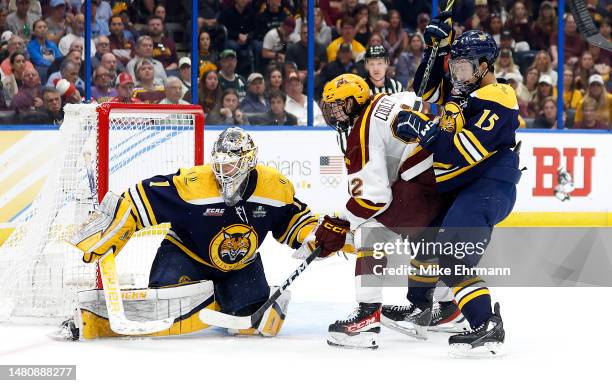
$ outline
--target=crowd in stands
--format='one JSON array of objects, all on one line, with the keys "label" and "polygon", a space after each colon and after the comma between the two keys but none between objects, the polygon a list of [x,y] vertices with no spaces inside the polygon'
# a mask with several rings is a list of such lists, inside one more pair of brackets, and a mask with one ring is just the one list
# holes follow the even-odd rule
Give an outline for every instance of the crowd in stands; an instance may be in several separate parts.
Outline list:
[{"label": "crowd in stands", "polygon": [[[325,84],[339,74],[349,72],[364,76],[373,92],[397,92],[412,89],[412,80],[426,48],[421,34],[431,17],[431,0],[317,0],[314,16],[315,37],[314,80],[307,77],[308,54],[307,0],[200,0],[198,11],[198,55],[195,61],[190,55],[191,29],[191,0],[91,0],[91,97],[95,102],[114,101],[128,103],[188,103],[194,91],[206,114],[207,125],[305,125],[307,121],[307,85],[313,81],[316,102]],[[562,75],[565,119],[562,127],[610,129],[612,110],[611,78],[612,53],[590,45],[578,31],[572,13],[557,11],[557,1],[457,0],[453,9],[454,32],[459,34],[468,29],[479,29],[491,33],[501,49],[494,74],[517,90],[522,127],[557,128],[557,78]],[[63,104],[82,102],[85,96],[84,35],[86,20],[82,0],[0,0],[0,123],[61,123]],[[602,35],[610,41],[611,29],[610,2],[601,0],[585,0]],[[558,64],[557,33],[565,34],[564,66]],[[320,108],[314,103],[314,125],[325,125]],[[192,90],[191,66],[196,64],[199,76],[197,90]],[[559,15],[565,19],[565,31],[557,31]]]}]

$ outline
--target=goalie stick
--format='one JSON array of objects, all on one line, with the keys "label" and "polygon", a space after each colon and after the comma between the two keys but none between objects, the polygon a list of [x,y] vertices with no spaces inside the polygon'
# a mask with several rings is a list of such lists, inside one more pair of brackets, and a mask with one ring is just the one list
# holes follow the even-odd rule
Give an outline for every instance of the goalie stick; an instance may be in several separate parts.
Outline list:
[{"label": "goalie stick", "polygon": [[114,253],[111,248],[99,261],[99,265],[110,326],[113,332],[123,335],[143,335],[158,332],[169,328],[174,322],[174,318],[168,318],[160,320],[150,321],[138,321],[128,320],[125,314],[123,303],[120,291]]},{"label": "goalie stick", "polygon": [[243,316],[236,316],[227,314],[209,309],[204,309],[199,312],[199,317],[202,322],[209,325],[231,329],[247,329],[256,325],[263,315],[291,284],[308,266],[320,253],[321,247],[319,246],[313,250],[313,251],[269,298],[264,304],[251,315]]},{"label": "goalie stick", "polygon": [[589,44],[599,47],[608,51],[612,51],[612,43],[603,36],[597,28],[587,7],[584,0],[569,0],[569,6],[570,10],[573,15],[580,33],[585,37]]},{"label": "goalie stick", "polygon": [[[422,97],[425,92],[426,88],[435,60],[437,56],[440,42],[439,41],[433,45],[431,54],[426,64],[425,70],[421,82],[417,95],[418,97]],[[447,5],[446,3],[445,11],[451,11],[454,4],[454,0],[448,0]]]}]

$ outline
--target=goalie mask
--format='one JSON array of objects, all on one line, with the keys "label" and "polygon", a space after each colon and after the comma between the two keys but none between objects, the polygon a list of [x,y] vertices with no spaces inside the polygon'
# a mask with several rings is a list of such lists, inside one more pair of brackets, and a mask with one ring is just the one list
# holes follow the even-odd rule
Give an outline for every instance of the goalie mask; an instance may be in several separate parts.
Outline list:
[{"label": "goalie mask", "polygon": [[212,169],[219,184],[224,201],[227,205],[232,206],[236,204],[241,199],[248,182],[248,178],[250,173],[255,167],[257,163],[257,147],[248,133],[241,128],[237,127],[230,127],[223,131],[219,136],[213,146],[212,155]]},{"label": "goalie mask", "polygon": [[320,104],[323,115],[326,122],[329,126],[336,128],[338,135],[338,141],[343,152],[346,152],[346,145],[350,129],[370,98],[370,90],[368,85],[362,77],[352,74],[343,74],[328,82],[325,86]]}]

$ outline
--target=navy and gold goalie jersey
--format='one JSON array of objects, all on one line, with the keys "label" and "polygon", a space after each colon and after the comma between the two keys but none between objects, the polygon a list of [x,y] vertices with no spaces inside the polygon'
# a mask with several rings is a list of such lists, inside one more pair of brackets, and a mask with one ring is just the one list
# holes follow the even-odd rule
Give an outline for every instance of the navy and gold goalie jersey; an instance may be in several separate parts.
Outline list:
[{"label": "navy and gold goalie jersey", "polygon": [[164,223],[170,223],[170,229],[165,238],[199,263],[224,272],[242,269],[258,258],[257,251],[269,231],[280,242],[297,249],[303,240],[316,224],[317,220],[306,205],[294,197],[294,188],[291,182],[275,169],[260,164],[251,172],[243,198],[234,206],[226,205],[219,191],[213,171],[209,165],[179,169],[178,174],[154,177],[142,181],[128,189],[122,196],[131,201],[138,229]]},{"label": "navy and gold goalie jersey", "polygon": [[[444,75],[442,58],[437,58],[424,94],[423,99],[433,103],[443,104],[444,108],[440,123],[441,130],[438,136],[424,147],[434,154],[434,168],[438,189],[443,192],[459,188],[481,176],[516,183],[520,177],[518,166],[518,155],[512,150],[516,145],[515,133],[519,125],[518,115],[519,111],[517,97],[512,87],[503,83],[493,83],[480,88],[470,94],[465,98],[458,99],[450,94],[452,86],[448,75]],[[415,88],[419,87],[424,71],[424,65],[427,61],[427,54],[415,76]]]}]

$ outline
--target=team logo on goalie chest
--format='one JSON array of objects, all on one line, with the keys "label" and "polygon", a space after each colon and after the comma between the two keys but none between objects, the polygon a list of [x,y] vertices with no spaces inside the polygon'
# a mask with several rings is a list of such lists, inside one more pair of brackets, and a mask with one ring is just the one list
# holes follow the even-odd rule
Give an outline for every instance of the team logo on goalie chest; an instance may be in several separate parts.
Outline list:
[{"label": "team logo on goalie chest", "polygon": [[248,225],[242,224],[235,224],[222,228],[213,238],[209,246],[209,255],[212,263],[222,271],[228,271],[241,269],[252,262],[255,258],[258,245],[258,235],[255,229]]},{"label": "team logo on goalie chest", "polygon": [[265,209],[262,205],[258,205],[252,212],[252,217],[255,218],[259,218],[264,217],[267,215],[267,211]]}]

